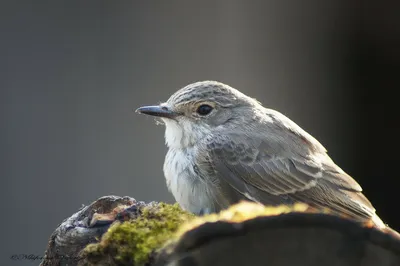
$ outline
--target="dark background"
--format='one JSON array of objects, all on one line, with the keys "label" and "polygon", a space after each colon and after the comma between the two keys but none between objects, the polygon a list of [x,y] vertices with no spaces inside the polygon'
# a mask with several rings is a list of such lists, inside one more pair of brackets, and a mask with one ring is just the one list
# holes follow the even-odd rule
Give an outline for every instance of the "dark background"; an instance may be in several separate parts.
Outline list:
[{"label": "dark background", "polygon": [[400,229],[398,213],[399,145],[399,116],[396,92],[399,88],[400,36],[398,9],[383,2],[325,1],[226,1],[95,1],[1,2],[0,7],[0,164],[2,213],[1,224],[1,250],[0,265],[38,265],[39,261],[11,261],[11,254],[43,254],[48,238],[56,226],[80,207],[104,195],[128,195],[140,200],[174,202],[164,182],[162,166],[166,149],[163,138],[164,128],[155,125],[154,120],[131,112],[142,105],[165,101],[173,92],[191,82],[209,79],[224,82],[259,100],[266,106],[281,111],[318,139],[327,149],[335,162],[358,181],[384,221],[396,229]]}]

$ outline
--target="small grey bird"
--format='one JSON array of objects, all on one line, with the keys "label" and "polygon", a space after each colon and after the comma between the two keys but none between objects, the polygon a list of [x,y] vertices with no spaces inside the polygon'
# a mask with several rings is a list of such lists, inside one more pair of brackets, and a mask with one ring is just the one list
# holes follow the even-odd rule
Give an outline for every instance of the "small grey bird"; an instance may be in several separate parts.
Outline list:
[{"label": "small grey bird", "polygon": [[205,212],[216,212],[242,200],[249,200],[268,205],[291,204],[303,202],[317,209],[330,209],[333,214],[346,216],[361,222],[372,222],[377,228],[384,228],[385,224],[375,213],[375,209],[363,194],[360,185],[333,162],[326,150],[318,141],[292,121],[279,112],[265,108],[256,100],[223,83],[212,81],[203,81],[188,85],[174,93],[166,102],[156,106],[147,106],[139,108],[137,112],[161,118],[165,125],[165,141],[169,149],[166,156],[163,168],[169,190],[183,209],[198,214]]}]

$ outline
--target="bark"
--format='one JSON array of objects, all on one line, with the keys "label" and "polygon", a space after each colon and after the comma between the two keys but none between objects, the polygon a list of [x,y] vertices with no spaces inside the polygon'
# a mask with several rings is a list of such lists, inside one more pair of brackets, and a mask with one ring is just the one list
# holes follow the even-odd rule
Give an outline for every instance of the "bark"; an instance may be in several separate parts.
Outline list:
[{"label": "bark", "polygon": [[144,202],[138,202],[134,199],[129,197],[107,196],[100,198],[88,206],[84,206],[71,216],[63,221],[55,230],[50,237],[47,249],[45,253],[44,259],[40,265],[43,266],[70,265],[77,265],[81,259],[80,252],[82,249],[90,243],[96,243],[107,230],[114,219],[124,219],[127,217],[120,214],[118,217],[111,217],[109,219],[103,219],[98,221],[91,225],[90,222],[95,221],[94,217],[95,213],[102,214],[109,214],[112,216],[114,210],[120,206],[132,206],[129,213],[131,220],[135,217],[137,208],[146,205]]}]

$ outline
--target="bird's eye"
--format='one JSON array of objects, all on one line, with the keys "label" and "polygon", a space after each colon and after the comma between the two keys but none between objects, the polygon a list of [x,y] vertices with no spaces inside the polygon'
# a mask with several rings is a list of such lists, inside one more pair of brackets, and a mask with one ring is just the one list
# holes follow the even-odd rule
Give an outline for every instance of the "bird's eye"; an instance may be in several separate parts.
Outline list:
[{"label": "bird's eye", "polygon": [[214,108],[209,105],[203,104],[198,107],[196,111],[199,115],[204,116],[209,114],[213,109]]}]

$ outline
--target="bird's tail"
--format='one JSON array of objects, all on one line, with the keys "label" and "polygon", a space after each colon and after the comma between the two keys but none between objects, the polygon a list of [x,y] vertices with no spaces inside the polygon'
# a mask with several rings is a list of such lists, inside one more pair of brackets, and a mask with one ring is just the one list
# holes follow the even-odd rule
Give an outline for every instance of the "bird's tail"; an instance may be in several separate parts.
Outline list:
[{"label": "bird's tail", "polygon": [[390,235],[391,235],[396,238],[400,239],[400,233],[393,229],[388,226],[387,226],[383,229],[382,230],[382,231]]},{"label": "bird's tail", "polygon": [[371,219],[372,222],[374,226],[378,228],[379,229],[384,229],[388,228],[387,224],[384,223],[379,216],[375,214]]},{"label": "bird's tail", "polygon": [[392,235],[392,236],[400,239],[400,233],[393,229],[389,227],[389,225],[384,223],[376,214],[375,216],[371,218],[371,222],[373,223],[373,226],[382,231],[388,234]]}]

